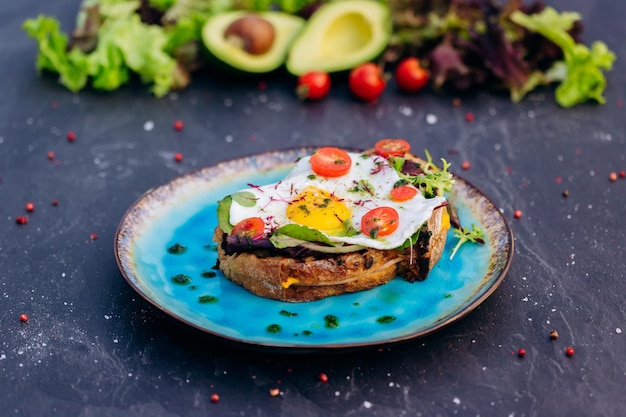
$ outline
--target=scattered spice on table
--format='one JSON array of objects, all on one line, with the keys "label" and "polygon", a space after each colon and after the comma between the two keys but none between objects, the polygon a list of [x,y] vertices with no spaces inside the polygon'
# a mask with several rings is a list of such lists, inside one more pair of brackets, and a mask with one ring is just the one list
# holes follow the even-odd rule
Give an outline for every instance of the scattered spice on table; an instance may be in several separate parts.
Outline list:
[{"label": "scattered spice on table", "polygon": [[55,153],[52,151],[48,151],[47,156],[48,159],[50,160],[54,160],[55,156]]},{"label": "scattered spice on table", "polygon": [[178,131],[182,131],[184,127],[184,123],[180,120],[176,120],[174,123],[174,130]]},{"label": "scattered spice on table", "polygon": [[609,175],[609,179],[612,183],[613,182],[617,181],[618,176],[616,172],[611,172]]},{"label": "scattered spice on table", "polygon": [[25,216],[17,216],[16,219],[16,223],[20,225],[26,225],[28,222],[28,218]]},{"label": "scattered spice on table", "polygon": [[94,240],[98,239],[98,235],[94,233],[91,233],[90,236],[90,240],[94,241]]},{"label": "scattered spice on table", "polygon": [[74,131],[69,131],[66,136],[67,139],[70,143],[75,141],[76,137],[76,135]]},{"label": "scattered spice on table", "polygon": [[271,397],[275,397],[279,395],[280,393],[280,389],[278,388],[272,388],[269,390],[269,394]]},{"label": "scattered spice on table", "polygon": [[35,207],[34,208],[34,204],[31,202],[27,202],[25,205],[25,210],[28,212],[33,212]]},{"label": "scattered spice on table", "polygon": [[554,340],[558,339],[559,336],[558,331],[554,330],[552,330],[549,335],[550,339]]},{"label": "scattered spice on table", "polygon": [[473,113],[471,112],[469,112],[465,114],[465,119],[467,122],[471,122],[474,121],[475,117]]},{"label": "scattered spice on table", "polygon": [[471,168],[471,164],[468,160],[462,162],[461,167],[464,170],[469,170]]},{"label": "scattered spice on table", "polygon": [[215,393],[210,396],[210,398],[211,402],[215,403],[219,402],[220,398],[218,394]]},{"label": "scattered spice on table", "polygon": [[574,348],[571,346],[567,346],[565,350],[565,354],[569,357],[573,356],[575,352],[574,353]]},{"label": "scattered spice on table", "polygon": [[526,354],[526,350],[523,348],[519,348],[517,353],[519,357],[524,357]]},{"label": "scattered spice on table", "polygon": [[324,383],[328,382],[328,375],[325,373],[320,373],[318,376],[319,381]]},{"label": "scattered spice on table", "polygon": [[182,162],[183,158],[183,154],[181,153],[176,153],[174,156],[174,160],[177,162]]},{"label": "scattered spice on table", "polygon": [[515,210],[513,215],[514,215],[515,220],[516,219],[520,219],[522,216],[522,211],[520,210]]},{"label": "scattered spice on table", "polygon": [[26,323],[29,319],[28,315],[26,314],[21,314],[19,317],[20,321],[24,323]]}]

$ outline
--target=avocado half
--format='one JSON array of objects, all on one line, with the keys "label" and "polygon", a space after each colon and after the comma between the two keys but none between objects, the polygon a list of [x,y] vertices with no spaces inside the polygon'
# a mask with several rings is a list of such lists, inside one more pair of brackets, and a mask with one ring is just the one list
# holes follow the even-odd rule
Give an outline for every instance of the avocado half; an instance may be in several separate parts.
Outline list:
[{"label": "avocado half", "polygon": [[382,54],[389,42],[392,31],[392,25],[390,11],[386,3],[372,0],[343,0],[324,4],[313,14],[304,29],[292,44],[286,64],[287,70],[297,76],[314,70],[332,73],[351,69],[361,64],[375,59]]},{"label": "avocado half", "polygon": [[[235,70],[233,73],[265,73],[273,71],[284,63],[291,44],[295,37],[304,27],[305,21],[300,17],[280,12],[261,12],[233,11],[218,14],[207,20],[202,29],[202,39],[211,57],[223,63],[225,68]],[[260,53],[249,53],[243,46],[229,40],[226,33],[232,23],[251,15],[269,22],[274,29],[273,40],[269,49]]]}]

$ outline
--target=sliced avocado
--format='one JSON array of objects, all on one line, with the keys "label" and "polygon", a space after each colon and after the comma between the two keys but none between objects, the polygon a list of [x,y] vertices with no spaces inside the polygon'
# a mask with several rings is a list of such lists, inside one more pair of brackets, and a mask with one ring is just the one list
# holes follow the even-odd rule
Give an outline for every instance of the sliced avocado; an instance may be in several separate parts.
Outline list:
[{"label": "sliced avocado", "polygon": [[300,75],[313,70],[323,71],[331,73],[347,70],[374,59],[381,55],[388,43],[391,35],[392,26],[389,7],[384,3],[372,0],[343,0],[324,4],[313,14],[302,32],[298,35],[291,48],[286,65],[289,72],[295,75]]},{"label": "sliced avocado", "polygon": [[303,27],[305,22],[302,18],[281,12],[265,12],[253,13],[245,11],[237,11],[220,13],[207,20],[203,27],[202,34],[202,39],[210,54],[228,68],[247,73],[266,73],[274,70],[283,64],[290,46],[293,40]]}]

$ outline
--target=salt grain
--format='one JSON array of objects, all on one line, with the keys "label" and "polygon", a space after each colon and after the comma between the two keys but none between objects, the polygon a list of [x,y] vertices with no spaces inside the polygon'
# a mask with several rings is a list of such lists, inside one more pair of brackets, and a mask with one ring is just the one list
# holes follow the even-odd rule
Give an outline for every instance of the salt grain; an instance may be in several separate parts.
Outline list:
[{"label": "salt grain", "polygon": [[368,401],[364,401],[363,406],[367,409],[368,409],[372,407],[372,403]]},{"label": "salt grain", "polygon": [[433,125],[438,122],[436,121],[438,120],[436,115],[430,113],[426,115],[426,121],[429,125]]},{"label": "salt grain", "polygon": [[409,116],[413,115],[413,111],[410,107],[406,106],[400,106],[399,108],[399,112],[403,115],[408,117]]},{"label": "salt grain", "polygon": [[616,328],[615,332],[618,334],[621,334],[622,332],[621,328]]},{"label": "salt grain", "polygon": [[146,131],[151,131],[153,130],[155,125],[153,121],[151,120],[149,120],[144,123],[143,128]]}]

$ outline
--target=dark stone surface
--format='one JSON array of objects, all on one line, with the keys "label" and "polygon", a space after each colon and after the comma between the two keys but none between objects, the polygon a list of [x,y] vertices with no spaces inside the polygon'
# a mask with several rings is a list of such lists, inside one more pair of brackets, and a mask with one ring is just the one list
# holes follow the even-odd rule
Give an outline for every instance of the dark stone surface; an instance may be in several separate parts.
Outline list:
[{"label": "dark stone surface", "polygon": [[[160,100],[138,85],[107,94],[88,91],[72,94],[57,85],[53,76],[38,77],[34,71],[35,45],[19,28],[23,20],[41,12],[59,17],[66,31],[71,28],[79,1],[31,2],[3,1],[0,7],[0,92],[0,414],[4,416],[295,416],[621,416],[626,415],[626,303],[625,251],[626,179],[609,182],[609,173],[626,169],[625,109],[621,106],[626,84],[624,2],[613,0],[561,0],[548,3],[582,13],[586,22],[585,41],[604,40],[619,56],[614,70],[608,74],[607,105],[583,105],[566,111],[555,105],[551,90],[538,91],[516,106],[503,96],[484,93],[463,98],[461,107],[452,107],[450,97],[430,93],[404,97],[389,87],[378,105],[368,106],[350,99],[345,86],[337,85],[327,101],[303,105],[293,95],[293,80],[286,77],[267,80],[267,89],[261,91],[255,82],[229,84],[206,75],[196,78],[190,89]],[[121,277],[112,252],[114,231],[124,211],[140,194],[181,174],[223,160],[279,148],[327,144],[362,148],[390,135],[404,137],[453,162],[458,173],[461,161],[470,160],[472,169],[460,173],[490,196],[510,220],[516,237],[516,252],[511,270],[501,287],[473,313],[428,337],[395,346],[324,355],[267,353],[230,346],[180,325],[139,297]],[[15,224],[28,201],[36,205],[25,226]],[[175,133],[172,125],[177,118],[185,122],[184,131]],[[76,132],[76,141],[69,144],[65,137],[69,130]],[[576,355],[567,358],[563,350],[572,345]],[[557,341],[548,339],[553,328],[561,334]],[[318,381],[320,371],[329,375],[328,383]],[[472,123],[464,121],[467,111],[476,115]],[[181,164],[174,161],[176,151],[185,155]],[[271,388],[281,388],[279,397],[268,395]],[[20,323],[19,314],[28,313],[29,323]],[[218,404],[210,402],[212,392],[221,396]],[[521,220],[512,219],[517,208],[523,212]],[[528,352],[522,359],[516,355],[520,347]],[[155,123],[151,131],[143,128],[147,121]],[[54,162],[47,159],[48,150],[55,153]]]}]

